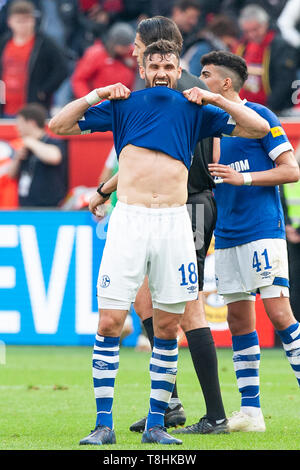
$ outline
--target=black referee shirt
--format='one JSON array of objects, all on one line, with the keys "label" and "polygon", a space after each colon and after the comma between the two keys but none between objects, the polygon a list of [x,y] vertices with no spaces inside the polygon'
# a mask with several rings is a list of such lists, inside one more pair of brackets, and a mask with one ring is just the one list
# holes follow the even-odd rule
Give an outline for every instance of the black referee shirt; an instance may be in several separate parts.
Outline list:
[{"label": "black referee shirt", "polygon": [[[213,138],[209,137],[198,142],[195,149],[192,163],[188,177],[188,195],[193,194],[214,188],[215,186],[213,179],[208,170],[208,163],[212,163],[213,159]],[[192,87],[196,86],[203,89],[208,89],[204,82],[197,77],[191,74],[187,71],[183,69],[182,75],[177,85],[177,90],[181,92]]]}]

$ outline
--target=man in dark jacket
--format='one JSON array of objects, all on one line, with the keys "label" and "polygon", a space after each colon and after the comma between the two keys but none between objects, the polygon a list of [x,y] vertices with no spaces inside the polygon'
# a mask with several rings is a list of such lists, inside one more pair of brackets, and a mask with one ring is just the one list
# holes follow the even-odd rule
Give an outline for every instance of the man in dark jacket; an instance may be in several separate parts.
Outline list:
[{"label": "man in dark jacket", "polygon": [[30,1],[17,0],[12,3],[9,9],[7,22],[11,31],[0,40],[0,78],[5,84],[6,98],[1,110],[2,117],[14,117],[17,113],[26,103],[35,102],[42,104],[48,111],[51,105],[52,95],[67,76],[66,62],[62,51],[50,38],[40,33],[35,33],[35,23],[34,6]]}]

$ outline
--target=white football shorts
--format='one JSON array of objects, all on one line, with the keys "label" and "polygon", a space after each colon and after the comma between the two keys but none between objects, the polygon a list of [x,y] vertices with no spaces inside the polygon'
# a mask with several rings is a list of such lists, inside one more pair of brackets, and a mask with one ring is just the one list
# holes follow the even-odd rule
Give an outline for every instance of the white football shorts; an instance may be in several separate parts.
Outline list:
[{"label": "white football shorts", "polygon": [[255,294],[259,292],[262,298],[273,298],[282,296],[289,297],[289,284],[288,261],[287,248],[285,239],[262,239],[241,245],[229,248],[215,250],[215,270],[217,289],[219,294],[223,296],[225,304],[241,300],[255,300]]},{"label": "white football shorts", "polygon": [[[190,218],[186,206],[182,206],[171,208],[151,208],[125,204],[118,201],[109,220],[106,243],[104,249],[100,267],[97,285],[98,305],[100,309],[110,305],[109,298],[118,301],[114,304],[128,308],[135,299],[136,294],[147,274],[149,279],[149,286],[152,296],[153,306],[164,304],[165,310],[174,313],[183,313],[187,301],[198,299],[198,277],[195,248]],[[174,305],[174,308],[167,309],[167,305]],[[177,307],[182,302],[179,312]]]}]

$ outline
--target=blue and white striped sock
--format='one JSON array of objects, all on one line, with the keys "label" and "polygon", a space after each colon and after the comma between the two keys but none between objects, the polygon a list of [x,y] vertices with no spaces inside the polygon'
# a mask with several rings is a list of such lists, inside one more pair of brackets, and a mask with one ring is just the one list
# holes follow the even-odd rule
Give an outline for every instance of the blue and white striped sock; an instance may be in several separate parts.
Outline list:
[{"label": "blue and white striped sock", "polygon": [[97,414],[96,425],[103,425],[113,429],[113,422],[112,411],[114,392],[114,386],[119,364],[119,349],[120,337],[105,337],[97,334],[96,336],[93,355],[93,376],[94,390],[96,402]]},{"label": "blue and white striped sock", "polygon": [[150,407],[147,419],[146,430],[150,429],[154,426],[159,425],[164,426],[164,415],[171,397],[176,379],[177,370],[178,350],[177,339],[165,340],[154,337],[154,342],[150,364],[151,389],[150,400]]},{"label": "blue and white striped sock", "polygon": [[300,327],[299,322],[294,323],[284,330],[276,330],[276,331],[280,338],[283,344],[284,349],[288,360],[295,374],[299,387],[300,385]]},{"label": "blue and white striped sock", "polygon": [[246,412],[254,416],[260,412],[260,400],[259,377],[260,353],[260,348],[257,333],[255,330],[254,332],[244,335],[232,336],[233,355],[234,367],[239,390],[241,394],[241,410]]}]

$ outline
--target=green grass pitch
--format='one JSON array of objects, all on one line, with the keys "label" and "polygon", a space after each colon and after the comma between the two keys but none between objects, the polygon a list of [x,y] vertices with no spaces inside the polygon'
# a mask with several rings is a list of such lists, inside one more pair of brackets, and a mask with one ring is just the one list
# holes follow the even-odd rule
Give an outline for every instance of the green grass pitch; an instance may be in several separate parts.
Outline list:
[{"label": "green grass pitch", "polygon": [[[141,444],[141,434],[129,432],[130,424],[145,415],[148,407],[150,381],[148,369],[150,354],[145,352],[137,352],[130,348],[120,348],[120,367],[116,381],[114,409],[114,420],[117,442],[115,446],[78,446],[79,440],[89,433],[95,423],[95,409],[91,373],[91,362],[92,348],[80,347],[6,346],[6,365],[0,365],[0,450],[116,450],[166,449],[187,450],[300,450],[299,428],[300,422],[300,395],[296,380],[285,357],[283,349],[261,350],[261,402],[268,430],[264,433],[233,433],[226,435],[182,436],[183,446],[162,446]],[[204,402],[188,350],[181,348],[179,354],[178,379],[178,391],[187,415],[187,424],[194,424],[205,412]],[[219,371],[222,393],[227,415],[239,408],[240,400],[232,363],[232,353],[230,349],[218,349]]]}]

